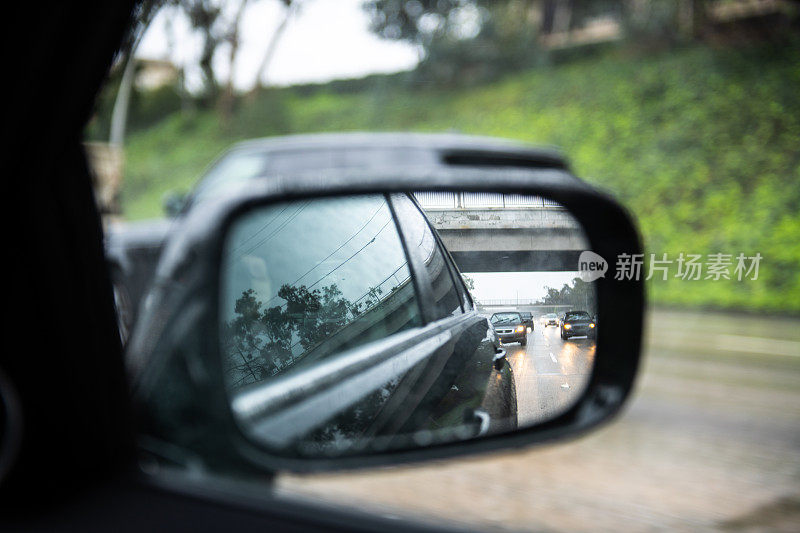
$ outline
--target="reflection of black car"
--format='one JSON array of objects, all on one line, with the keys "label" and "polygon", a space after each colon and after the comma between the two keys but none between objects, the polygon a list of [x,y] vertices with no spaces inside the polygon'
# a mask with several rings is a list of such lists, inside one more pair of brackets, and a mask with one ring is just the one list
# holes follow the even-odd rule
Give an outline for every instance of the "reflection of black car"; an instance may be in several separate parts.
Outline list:
[{"label": "reflection of black car", "polygon": [[533,317],[531,312],[520,312],[523,322],[526,326],[531,328],[531,330],[534,330],[534,322]]},{"label": "reflection of black car", "polygon": [[586,336],[590,338],[594,338],[596,333],[596,325],[587,311],[569,311],[563,316],[560,330],[562,339],[567,339],[578,336]]},{"label": "reflection of black car", "polygon": [[509,161],[521,161],[520,166],[541,168],[564,169],[566,164],[561,155],[554,151],[502,140],[451,134],[350,133],[302,135],[253,140],[240,143],[221,156],[209,169],[192,192],[183,198],[172,198],[166,207],[173,220],[166,219],[117,225],[110,228],[106,240],[106,254],[117,292],[128,296],[122,315],[130,317],[130,328],[137,315],[142,295],[152,280],[164,242],[177,226],[176,222],[197,206],[230,190],[265,176],[318,171],[391,171],[410,166],[445,171],[450,167],[463,168],[473,166],[499,164],[506,167]]},{"label": "reflection of black car", "polygon": [[490,320],[496,336],[502,343],[510,343],[517,342],[524,346],[527,344],[527,330],[520,312],[502,312],[493,314]]}]

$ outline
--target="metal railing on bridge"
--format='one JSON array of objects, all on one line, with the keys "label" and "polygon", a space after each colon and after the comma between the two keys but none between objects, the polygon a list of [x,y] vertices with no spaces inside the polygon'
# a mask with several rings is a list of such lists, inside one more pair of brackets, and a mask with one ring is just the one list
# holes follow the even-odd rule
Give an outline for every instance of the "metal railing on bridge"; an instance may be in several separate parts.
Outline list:
[{"label": "metal railing on bridge", "polygon": [[425,209],[476,209],[497,208],[516,209],[520,208],[533,209],[562,209],[563,207],[557,202],[538,196],[514,194],[474,192],[450,192],[426,191],[414,193],[421,206]]},{"label": "metal railing on bridge", "polygon": [[518,298],[520,299],[511,298],[513,299],[485,299],[477,300],[476,303],[481,307],[516,307],[520,306],[542,308],[565,309],[574,308],[577,306],[570,304],[541,304],[538,300]]},{"label": "metal railing on bridge", "polygon": [[539,300],[528,299],[522,298],[514,299],[482,299],[477,301],[478,305],[486,307],[495,306],[518,306],[523,305],[528,306],[537,305]]}]

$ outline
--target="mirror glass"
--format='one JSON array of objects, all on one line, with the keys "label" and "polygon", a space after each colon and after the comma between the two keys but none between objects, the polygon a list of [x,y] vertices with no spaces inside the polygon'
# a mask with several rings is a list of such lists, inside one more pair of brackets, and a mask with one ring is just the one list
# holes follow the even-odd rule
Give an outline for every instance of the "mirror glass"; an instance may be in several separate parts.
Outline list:
[{"label": "mirror glass", "polygon": [[226,237],[221,276],[220,319],[222,362],[232,414],[249,440],[280,454],[306,457],[363,454],[468,439],[534,425],[566,411],[581,395],[592,369],[598,328],[593,273],[579,275],[579,262],[589,246],[581,226],[563,206],[543,198],[500,193],[425,192],[317,198],[252,208],[233,222]]}]

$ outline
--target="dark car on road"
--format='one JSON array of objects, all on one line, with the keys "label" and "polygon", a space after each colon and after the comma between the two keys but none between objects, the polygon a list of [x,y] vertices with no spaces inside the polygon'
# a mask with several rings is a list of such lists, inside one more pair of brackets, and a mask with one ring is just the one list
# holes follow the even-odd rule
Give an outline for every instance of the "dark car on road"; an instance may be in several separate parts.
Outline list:
[{"label": "dark car on road", "polygon": [[527,343],[527,329],[520,312],[502,312],[493,314],[490,320],[496,336],[502,343],[510,343],[517,342],[524,347]]},{"label": "dark car on road", "polygon": [[534,330],[534,322],[533,317],[531,312],[520,312],[520,314],[523,320],[523,323],[532,330]]},{"label": "dark car on road", "polygon": [[596,325],[589,313],[585,311],[569,311],[563,316],[560,330],[561,338],[566,340],[572,337],[585,336],[590,338],[594,338],[596,333]]}]

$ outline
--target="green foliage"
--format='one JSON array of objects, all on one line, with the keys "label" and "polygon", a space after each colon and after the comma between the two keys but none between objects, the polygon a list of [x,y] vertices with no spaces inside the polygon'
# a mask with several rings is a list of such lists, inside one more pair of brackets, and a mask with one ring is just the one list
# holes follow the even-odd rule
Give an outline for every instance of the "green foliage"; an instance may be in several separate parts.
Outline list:
[{"label": "green foliage", "polygon": [[162,202],[168,193],[174,191],[188,191],[216,155],[240,138],[228,136],[220,127],[217,115],[212,112],[186,114],[172,114],[155,127],[147,131],[131,134],[125,152],[125,175],[122,192],[124,214],[133,219],[162,215]]},{"label": "green foliage", "polygon": [[424,59],[412,75],[416,81],[426,83],[467,85],[492,80],[517,69],[530,67],[540,62],[545,54],[538,44],[536,25],[531,23],[531,14],[536,11],[533,0],[369,0],[362,4],[370,20],[370,29],[383,39],[407,41],[418,45],[424,53]]},{"label": "green foliage", "polygon": [[230,129],[233,136],[248,138],[263,135],[263,132],[268,131],[274,135],[291,131],[291,118],[287,112],[287,106],[285,100],[285,94],[279,91],[261,89],[257,94],[251,96],[252,100],[242,102],[238,105],[231,122]]},{"label": "green foliage", "polygon": [[[144,90],[133,86],[128,110],[127,132],[133,132],[149,128],[162,121],[166,116],[181,110],[182,106],[181,96],[175,86],[168,85],[152,90]],[[121,69],[115,69],[106,81],[106,90],[100,94],[95,104],[95,113],[86,130],[85,135],[87,140],[104,142],[108,141],[110,130],[111,117],[121,79]]]},{"label": "green foliage", "polygon": [[132,131],[145,129],[161,121],[164,117],[181,109],[181,98],[175,86],[164,86],[157,89],[148,91],[133,91],[129,112],[130,118],[127,128]]},{"label": "green foliage", "polygon": [[475,283],[473,278],[465,274],[462,274],[463,279],[466,286],[470,291],[474,291],[475,289]]},{"label": "green foliage", "polygon": [[615,194],[638,218],[648,252],[708,254],[718,252],[764,256],[757,281],[650,281],[648,291],[652,300],[667,304],[800,312],[800,109],[800,46],[782,48],[717,51],[705,48],[692,48],[657,56],[630,58],[620,54],[518,73],[494,84],[458,90],[421,89],[384,85],[382,89],[343,94],[321,89],[302,95],[285,88],[240,106],[231,129],[221,128],[213,112],[200,112],[192,116],[173,114],[149,130],[131,134],[123,194],[125,213],[132,218],[160,215],[162,196],[171,189],[188,189],[215,155],[241,138],[318,131],[385,130],[448,131],[500,136],[561,147],[570,158],[576,174]]},{"label": "green foliage", "polygon": [[[263,380],[289,368],[305,356],[311,350],[318,347],[367,311],[380,304],[381,288],[371,287],[366,298],[354,303],[345,298],[336,284],[310,290],[304,285],[299,286],[284,284],[279,289],[278,296],[284,303],[268,308],[258,299],[253,289],[245,290],[234,304],[235,317],[223,326],[223,343],[226,356],[229,383],[237,387]],[[362,333],[355,342],[363,341],[370,333]],[[298,338],[298,342],[293,342],[294,335]],[[322,350],[316,356],[327,352]]]},{"label": "green foliage", "polygon": [[547,291],[546,295],[541,299],[541,303],[547,305],[570,305],[572,310],[580,310],[585,311],[592,315],[596,314],[596,298],[594,288],[591,284],[583,281],[579,278],[574,278],[570,284],[564,284],[561,289],[546,287]]}]

